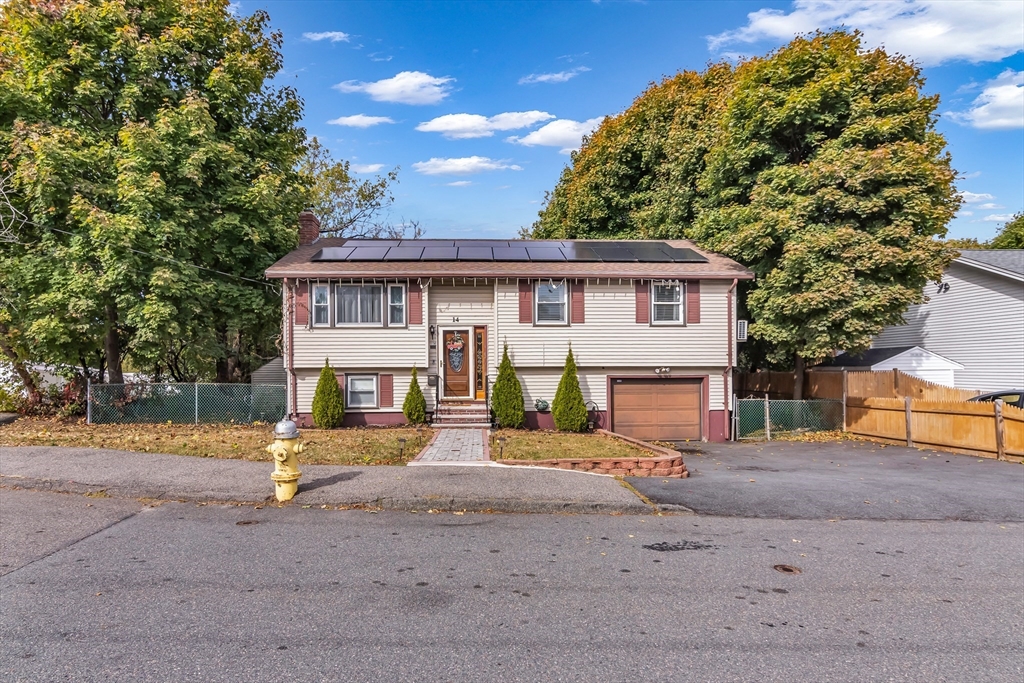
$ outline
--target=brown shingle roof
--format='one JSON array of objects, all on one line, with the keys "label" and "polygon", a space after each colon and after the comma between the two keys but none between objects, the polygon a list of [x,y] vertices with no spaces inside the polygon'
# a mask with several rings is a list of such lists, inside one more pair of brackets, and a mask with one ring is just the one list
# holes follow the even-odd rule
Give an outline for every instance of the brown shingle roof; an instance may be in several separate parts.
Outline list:
[{"label": "brown shingle roof", "polygon": [[649,241],[694,250],[708,259],[706,263],[624,262],[537,262],[461,261],[310,261],[322,248],[343,246],[347,240],[343,238],[323,238],[311,245],[302,246],[283,257],[266,271],[267,278],[347,278],[444,277],[575,277],[650,278],[753,279],[753,273],[738,263],[722,255],[700,249],[691,240],[653,240]]}]

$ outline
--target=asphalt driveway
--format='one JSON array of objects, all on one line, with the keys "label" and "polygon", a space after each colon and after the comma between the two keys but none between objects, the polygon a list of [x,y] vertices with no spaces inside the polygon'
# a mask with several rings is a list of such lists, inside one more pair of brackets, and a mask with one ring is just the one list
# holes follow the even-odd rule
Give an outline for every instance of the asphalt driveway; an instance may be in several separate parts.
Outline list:
[{"label": "asphalt driveway", "polygon": [[1024,465],[941,452],[861,442],[810,443],[772,442],[758,443],[688,444],[684,458],[691,475],[689,479],[627,478],[630,484],[660,507],[683,506],[700,514],[783,519],[822,519],[1024,521]]}]

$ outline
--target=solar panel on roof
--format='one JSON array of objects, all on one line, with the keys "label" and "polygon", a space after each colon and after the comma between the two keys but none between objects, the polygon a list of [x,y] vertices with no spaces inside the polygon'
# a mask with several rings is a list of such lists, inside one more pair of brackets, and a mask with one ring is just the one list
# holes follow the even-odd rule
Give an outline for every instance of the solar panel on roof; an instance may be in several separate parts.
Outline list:
[{"label": "solar panel on roof", "polygon": [[400,240],[362,239],[347,239],[344,246],[357,247],[380,247],[399,246]]},{"label": "solar panel on roof", "polygon": [[509,242],[512,247],[538,248],[559,248],[564,245],[559,241],[537,240],[517,240]]},{"label": "solar panel on roof", "polygon": [[582,262],[597,262],[601,260],[595,251],[589,247],[574,245],[576,246],[561,247],[560,250],[567,261]]},{"label": "solar panel on roof", "polygon": [[638,259],[627,249],[615,247],[593,247],[594,251],[603,262],[634,262]]},{"label": "solar panel on roof", "polygon": [[384,258],[385,261],[419,261],[424,249],[423,247],[398,246],[390,248]]},{"label": "solar panel on roof", "polygon": [[352,247],[329,247],[319,250],[311,259],[311,261],[338,261],[345,260],[351,253],[355,249]]},{"label": "solar panel on roof", "polygon": [[455,245],[453,240],[416,239],[406,240],[402,239],[398,246],[405,247],[411,246],[428,247],[451,247]]},{"label": "solar panel on roof", "polygon": [[565,257],[559,248],[550,248],[526,248],[531,261],[564,261]]},{"label": "solar panel on roof", "polygon": [[507,247],[511,246],[509,240],[455,240],[455,246],[460,247]]},{"label": "solar panel on roof", "polygon": [[672,256],[674,262],[681,263],[691,262],[700,263],[707,263],[708,259],[693,249],[682,247],[670,247],[669,255]]},{"label": "solar panel on roof", "polygon": [[423,252],[420,260],[427,261],[433,260],[438,261],[457,260],[458,256],[458,249],[453,246],[450,247],[446,246],[440,247],[429,246],[424,248]]},{"label": "solar panel on roof", "polygon": [[494,261],[527,261],[531,260],[526,248],[519,246],[513,247],[492,247]]},{"label": "solar panel on roof", "polygon": [[492,247],[470,247],[460,246],[458,249],[458,260],[463,261],[493,261]]},{"label": "solar panel on roof", "polygon": [[386,246],[365,246],[363,247],[356,247],[351,254],[347,257],[347,261],[382,261],[390,248]]},{"label": "solar panel on roof", "polygon": [[656,244],[648,243],[629,244],[628,249],[640,262],[672,262],[673,258],[660,249]]}]

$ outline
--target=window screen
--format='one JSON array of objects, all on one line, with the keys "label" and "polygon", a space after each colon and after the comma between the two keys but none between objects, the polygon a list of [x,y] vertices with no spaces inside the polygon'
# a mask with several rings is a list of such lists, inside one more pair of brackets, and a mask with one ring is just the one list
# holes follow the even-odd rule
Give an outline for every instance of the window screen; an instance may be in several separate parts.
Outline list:
[{"label": "window screen", "polygon": [[538,283],[536,290],[536,308],[537,312],[536,319],[538,323],[566,323],[566,282]]},{"label": "window screen", "polygon": [[313,290],[313,324],[318,326],[325,325],[329,325],[329,289],[327,285],[314,285]]},{"label": "window screen", "polygon": [[652,305],[653,309],[652,322],[656,324],[663,323],[678,323],[682,321],[682,289],[680,283],[655,283],[653,287]]},{"label": "window screen", "polygon": [[405,325],[405,288],[401,285],[389,285],[388,322],[389,326],[401,326]]},{"label": "window screen", "polygon": [[342,285],[338,287],[337,308],[337,324],[375,324],[380,325],[382,321],[381,305],[383,293],[383,287],[379,285]]},{"label": "window screen", "polygon": [[348,390],[347,406],[354,408],[377,407],[377,377],[374,375],[347,375],[346,379]]}]

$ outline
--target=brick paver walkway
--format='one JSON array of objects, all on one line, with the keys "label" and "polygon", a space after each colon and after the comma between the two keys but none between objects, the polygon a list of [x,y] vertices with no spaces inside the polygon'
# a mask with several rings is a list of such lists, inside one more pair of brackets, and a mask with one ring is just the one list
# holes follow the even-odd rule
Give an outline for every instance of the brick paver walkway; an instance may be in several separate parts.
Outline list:
[{"label": "brick paver walkway", "polygon": [[425,464],[432,463],[479,463],[488,461],[485,449],[485,443],[487,436],[487,429],[442,428],[432,443],[413,463]]}]

